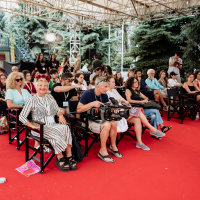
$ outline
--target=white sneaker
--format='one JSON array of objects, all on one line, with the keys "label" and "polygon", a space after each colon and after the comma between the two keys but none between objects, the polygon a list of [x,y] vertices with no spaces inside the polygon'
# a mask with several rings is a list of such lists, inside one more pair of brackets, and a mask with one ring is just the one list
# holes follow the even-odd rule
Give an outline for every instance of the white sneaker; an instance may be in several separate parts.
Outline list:
[{"label": "white sneaker", "polygon": [[140,146],[137,142],[136,144],[137,149],[138,148],[142,148],[141,149],[149,151],[151,149],[149,147],[142,143]]}]

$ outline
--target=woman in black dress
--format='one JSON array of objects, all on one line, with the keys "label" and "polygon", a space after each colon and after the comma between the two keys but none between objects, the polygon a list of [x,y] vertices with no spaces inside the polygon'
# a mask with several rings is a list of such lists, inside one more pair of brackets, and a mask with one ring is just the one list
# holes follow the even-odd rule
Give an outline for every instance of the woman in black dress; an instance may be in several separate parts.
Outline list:
[{"label": "woman in black dress", "polygon": [[71,70],[70,66],[69,59],[70,58],[66,57],[62,65],[63,73],[68,72],[69,72],[70,68]]},{"label": "woman in black dress", "polygon": [[45,61],[43,59],[43,54],[41,53],[39,53],[37,59],[35,63],[35,70],[38,70],[40,74],[48,74],[47,65]]},{"label": "woman in black dress", "polygon": [[48,67],[50,72],[50,69],[57,69],[58,71],[59,65],[59,61],[56,60],[55,54],[51,54],[51,57],[48,63]]},{"label": "woman in black dress", "polygon": [[[188,73],[187,76],[187,82],[184,83],[183,87],[186,91],[186,92],[190,94],[198,92],[195,87],[193,82],[194,80],[194,74],[192,73]],[[199,102],[200,100],[200,95],[197,95],[196,98],[197,98],[196,101]]]}]

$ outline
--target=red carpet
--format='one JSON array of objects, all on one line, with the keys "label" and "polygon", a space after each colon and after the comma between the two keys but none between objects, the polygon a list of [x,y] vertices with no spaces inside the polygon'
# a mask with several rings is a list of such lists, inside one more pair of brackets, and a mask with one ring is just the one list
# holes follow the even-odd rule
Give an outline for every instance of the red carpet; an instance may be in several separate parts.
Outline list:
[{"label": "red carpet", "polygon": [[143,142],[152,149],[148,152],[135,147],[136,142],[128,137],[123,138],[119,145],[119,150],[126,156],[121,160],[116,158],[116,163],[103,163],[97,156],[101,144],[96,143],[89,152],[89,156],[79,163],[77,171],[73,172],[71,171],[66,173],[59,171],[55,165],[55,157],[47,167],[43,175],[37,174],[27,178],[14,169],[25,163],[25,146],[22,146],[20,151],[16,150],[16,143],[8,145],[8,135],[0,135],[0,177],[6,177],[7,182],[0,185],[0,200],[13,200],[36,199],[34,200],[47,199],[53,200],[62,199],[75,200],[79,199],[86,200],[119,200],[123,199],[148,200],[177,200],[181,199],[196,200],[200,199],[199,189],[200,181],[200,129],[199,127],[200,121],[193,121],[186,119],[182,125],[178,119],[172,119],[169,123],[166,119],[166,112],[163,118],[166,125],[172,125],[173,127],[161,141],[156,140],[150,136],[147,130],[143,136]]}]

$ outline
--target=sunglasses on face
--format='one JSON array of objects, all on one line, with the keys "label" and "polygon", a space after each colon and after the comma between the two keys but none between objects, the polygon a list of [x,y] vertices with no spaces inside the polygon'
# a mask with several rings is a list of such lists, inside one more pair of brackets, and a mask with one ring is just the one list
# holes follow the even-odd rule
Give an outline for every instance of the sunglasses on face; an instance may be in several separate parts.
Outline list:
[{"label": "sunglasses on face", "polygon": [[67,79],[68,82],[73,82],[75,80],[72,78]]},{"label": "sunglasses on face", "polygon": [[18,82],[24,80],[21,78],[19,79],[14,79]]}]

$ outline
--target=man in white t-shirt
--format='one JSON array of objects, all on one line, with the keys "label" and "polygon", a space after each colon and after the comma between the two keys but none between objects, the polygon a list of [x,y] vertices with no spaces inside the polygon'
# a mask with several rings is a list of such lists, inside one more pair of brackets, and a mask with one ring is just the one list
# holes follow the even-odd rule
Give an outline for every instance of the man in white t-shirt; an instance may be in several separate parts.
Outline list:
[{"label": "man in white t-shirt", "polygon": [[182,68],[182,59],[180,57],[180,53],[179,51],[175,53],[175,56],[170,57],[169,62],[168,74],[169,76],[171,72],[173,72],[177,74],[176,76],[176,80],[180,83],[181,83],[180,71]]}]

